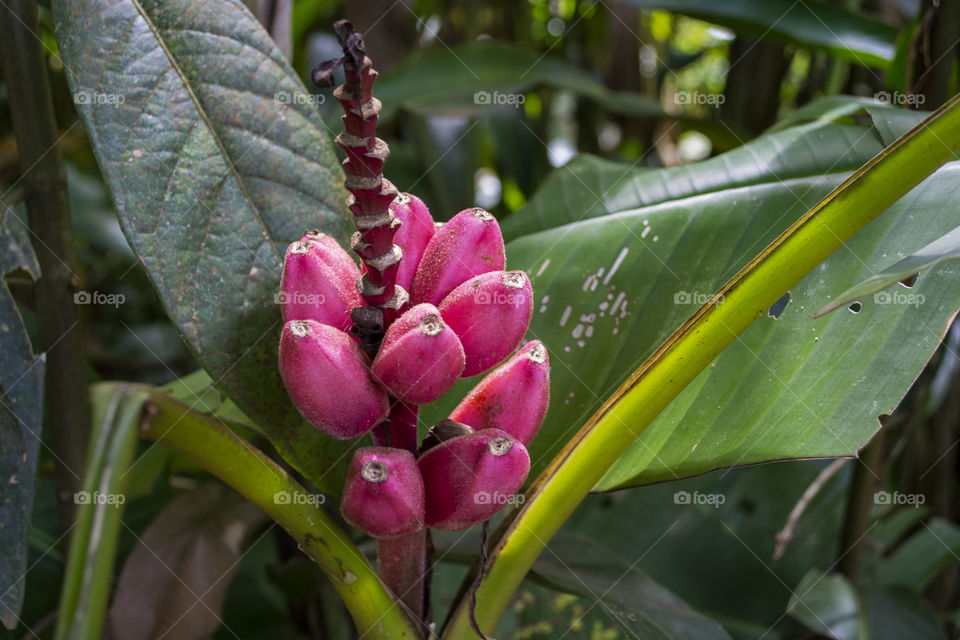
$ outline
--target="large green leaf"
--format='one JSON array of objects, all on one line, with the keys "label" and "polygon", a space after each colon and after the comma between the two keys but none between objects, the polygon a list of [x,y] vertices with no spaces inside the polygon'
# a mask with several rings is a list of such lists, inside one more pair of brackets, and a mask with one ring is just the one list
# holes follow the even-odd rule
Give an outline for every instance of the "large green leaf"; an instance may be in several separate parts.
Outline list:
[{"label": "large green leaf", "polygon": [[508,240],[568,223],[727,189],[851,171],[859,167],[902,133],[922,119],[923,113],[903,110],[857,98],[838,97],[815,102],[793,113],[788,119],[790,126],[779,125],[769,133],[728,152],[692,165],[661,170],[629,169],[622,164],[587,156],[579,156],[550,175],[525,208],[507,218],[503,224],[504,235]]},{"label": "large green leaf", "polygon": [[[886,108],[856,124],[847,109],[841,123],[818,119],[764,136],[735,151],[689,167],[657,171],[627,169],[612,163],[587,159],[556,172],[527,208],[506,221],[509,266],[528,270],[540,301],[530,334],[545,341],[553,359],[552,402],[546,423],[533,446],[535,467],[553,456],[575,429],[651,350],[696,308],[696,298],[712,292],[757,251],[856,167],[881,150],[884,141],[878,127],[906,126]],[[938,286],[947,276],[932,274],[937,279],[912,292],[931,302],[921,307],[901,305],[871,306],[858,316],[847,314],[830,323],[809,318],[830,293],[815,273],[793,291],[792,302],[779,320],[765,319],[745,334],[651,426],[602,483],[602,489],[687,476],[720,467],[789,457],[851,454],[877,428],[873,416],[891,410],[935,347],[955,304],[936,304],[960,292]],[[919,245],[952,227],[942,216],[918,226],[914,221],[925,210],[949,210],[951,166],[930,180],[850,243],[850,251],[832,257],[821,269],[835,276],[834,292],[870,269],[870,256],[892,255],[912,239]],[[870,333],[869,350],[850,351],[851,337],[859,337],[867,322],[880,327]],[[806,439],[775,437],[776,425],[801,424]],[[863,375],[872,375],[870,389],[851,388]],[[530,228],[555,228],[523,237],[521,231]],[[901,324],[909,327],[913,340],[905,340]],[[831,374],[832,394],[821,391]],[[605,216],[565,224],[585,215]],[[889,362],[912,363],[908,366],[888,367]],[[665,437],[679,423],[683,429]]]},{"label": "large green leaf", "polygon": [[8,208],[0,210],[0,363],[0,505],[0,621],[9,629],[16,628],[23,600],[28,546],[27,542],[34,496],[35,471],[42,423],[44,358],[33,354],[30,342],[15,302],[4,278],[10,274],[16,273],[36,280],[40,273],[25,227]]},{"label": "large green leaf", "polygon": [[630,0],[631,3],[642,7],[663,9],[722,25],[745,34],[801,44],[809,47],[823,49],[834,55],[862,65],[887,68],[894,59],[897,34],[896,28],[878,20],[817,0],[798,2],[791,0],[726,0],[722,2],[711,0]]},{"label": "large green leaf", "polygon": [[[939,334],[914,340],[917,317],[909,318],[909,313],[871,314],[878,321],[834,336],[852,345],[865,362],[855,361],[839,372],[835,364],[850,352],[837,350],[829,363],[814,362],[824,374],[811,383],[809,370],[798,380],[798,365],[811,350],[803,348],[803,341],[819,342],[819,336],[792,336],[792,350],[774,348],[769,355],[778,368],[773,370],[756,351],[776,342],[768,338],[779,333],[761,321],[771,307],[778,310],[772,316],[782,328],[791,290],[815,279],[822,285],[831,266],[854,272],[843,260],[848,253],[865,265],[876,245],[891,241],[891,225],[902,238],[908,232],[902,223],[916,212],[943,205],[943,194],[930,186],[955,177],[960,149],[960,96],[956,96],[818,200],[759,251],[740,268],[701,302],[695,291],[673,291],[673,306],[700,305],[634,370],[577,433],[528,491],[526,502],[502,533],[487,571],[477,588],[476,618],[484,628],[493,628],[509,601],[509,597],[542,548],[591,489],[604,485],[605,475],[628,455],[641,436],[673,407],[690,408],[689,398],[707,387],[702,382],[730,353],[729,348],[735,343],[747,346],[751,358],[721,369],[728,380],[749,380],[754,387],[718,394],[705,396],[688,414],[693,420],[714,413],[713,406],[730,409],[715,433],[700,434],[690,449],[670,451],[669,457],[680,462],[664,468],[671,474],[705,442],[698,456],[720,454],[742,447],[734,465],[749,457],[757,443],[767,444],[766,454],[779,449],[792,449],[803,455],[821,445],[824,438],[803,414],[813,404],[828,418],[849,395],[854,403],[867,393],[853,394],[848,389],[864,382],[862,378],[844,379],[851,369],[880,376],[880,398],[861,407],[855,420],[882,408],[882,394],[894,391],[883,386],[896,378],[887,373],[894,369],[915,370],[917,354],[927,357],[926,342],[938,343]],[[717,226],[717,218],[728,223],[743,206],[730,199],[749,189],[733,189],[687,200],[708,205],[694,218],[711,224],[699,238],[666,236],[668,259],[677,254],[696,255],[695,266],[710,262],[717,252],[726,263],[740,261],[727,229]],[[762,193],[754,193],[749,230],[759,225],[774,227],[791,212],[782,210],[783,203],[775,201],[776,209],[764,210],[777,193],[766,184]],[[780,411],[754,429],[742,430],[729,440],[726,433],[740,404],[746,401],[749,412],[764,411],[772,401],[781,401]],[[944,294],[929,316],[952,320],[955,279],[931,277],[929,291]],[[605,289],[629,251],[624,246],[607,273],[587,267],[580,297],[590,299],[603,277]],[[661,221],[654,213],[672,213],[679,203],[674,202],[639,210],[648,217],[633,219],[632,235]],[[466,633],[469,609],[461,604],[451,618],[444,635],[455,638]],[[783,403],[778,395],[791,389],[780,380],[784,371],[803,393],[815,386],[820,394],[798,402],[791,396]],[[629,328],[623,320],[630,312],[621,305],[596,307],[613,318],[612,336]],[[571,335],[581,349],[593,334],[595,316],[586,315]],[[675,420],[670,424],[678,438],[658,434],[665,449],[687,439],[686,423]],[[597,234],[597,220],[567,226],[586,236]],[[891,330],[882,323],[889,318],[909,320],[897,329],[897,341],[889,341]],[[603,366],[622,357],[627,348],[617,353],[602,352],[593,354]],[[608,228],[631,219],[632,212],[599,220]],[[626,473],[641,473],[653,465],[643,459]],[[667,279],[657,278],[652,286],[640,281],[640,288],[655,292]],[[622,240],[608,236],[608,258]],[[859,446],[867,434],[853,433],[853,446]],[[759,334],[765,339],[751,350],[749,341]],[[644,246],[654,254],[657,236]],[[904,203],[913,205],[931,195],[920,207],[898,207]],[[757,387],[764,391],[762,398],[750,397]],[[766,367],[765,377],[756,375],[760,365]],[[885,349],[878,355],[874,350],[878,341]],[[907,354],[902,354],[904,338],[909,341]],[[828,173],[818,180],[829,183],[832,177]],[[698,253],[689,253],[698,238]],[[721,205],[717,211],[709,211],[709,205]],[[816,191],[820,184],[812,183],[809,191]],[[889,360],[889,353],[905,358]],[[830,430],[843,446],[850,446]],[[800,202],[805,195],[791,193]],[[556,230],[536,235],[551,236]]]},{"label": "large green leaf", "polygon": [[280,278],[284,245],[298,238],[306,228],[320,228],[344,238],[342,175],[314,107],[294,72],[254,17],[236,0],[212,3],[197,0],[137,1],[86,0],[54,3],[59,46],[78,107],[127,236],[190,348],[214,380],[266,433],[290,462],[327,491],[337,492],[339,472],[328,473],[349,445],[326,438],[302,419],[288,399],[277,371],[276,356],[281,317],[273,298]]},{"label": "large green leaf", "polygon": [[[740,150],[682,169],[633,170],[611,163],[584,159],[570,169],[559,169],[527,207],[504,225],[513,239],[507,246],[508,265],[530,273],[538,300],[529,336],[544,340],[552,360],[551,405],[545,424],[531,446],[534,472],[543,468],[581,425],[658,344],[751,257],[844,178],[848,169],[860,165],[884,147],[877,121],[888,127],[907,124],[883,111],[854,119],[847,109],[840,123],[821,118],[761,137]],[[767,317],[756,323],[670,405],[611,470],[597,489],[604,490],[689,476],[718,468],[786,458],[852,455],[877,428],[876,416],[891,411],[935,348],[960,298],[949,263],[924,276],[910,293],[925,296],[923,306],[866,304],[860,313],[813,320],[810,316],[836,293],[859,280],[906,246],[921,246],[955,226],[956,221],[939,213],[958,206],[952,187],[960,168],[950,164],[906,197],[792,290],[791,302],[778,320]],[[474,381],[464,381],[448,401],[423,412],[428,424],[440,419]],[[548,230],[519,236],[527,227]]]}]

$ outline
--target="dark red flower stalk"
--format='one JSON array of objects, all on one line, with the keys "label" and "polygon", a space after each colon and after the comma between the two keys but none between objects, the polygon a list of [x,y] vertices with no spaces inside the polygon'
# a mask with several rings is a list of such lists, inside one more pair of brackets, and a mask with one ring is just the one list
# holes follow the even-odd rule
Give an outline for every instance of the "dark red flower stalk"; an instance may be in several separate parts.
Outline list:
[{"label": "dark red flower stalk", "polygon": [[[367,305],[380,308],[383,313],[383,329],[388,327],[408,301],[408,293],[395,283],[403,252],[394,242],[394,236],[400,224],[389,207],[398,194],[396,187],[383,177],[383,166],[389,154],[389,146],[374,134],[382,105],[372,94],[372,86],[378,74],[365,54],[363,40],[347,21],[340,21],[334,25],[346,55],[341,59],[345,74],[345,82],[333,91],[344,111],[343,121],[346,131],[337,136],[336,142],[347,154],[343,166],[347,176],[344,184],[351,194],[346,203],[353,214],[357,230],[352,239],[352,250],[363,260],[364,272],[356,284]],[[329,70],[321,66],[313,76],[322,83],[329,76]]]}]

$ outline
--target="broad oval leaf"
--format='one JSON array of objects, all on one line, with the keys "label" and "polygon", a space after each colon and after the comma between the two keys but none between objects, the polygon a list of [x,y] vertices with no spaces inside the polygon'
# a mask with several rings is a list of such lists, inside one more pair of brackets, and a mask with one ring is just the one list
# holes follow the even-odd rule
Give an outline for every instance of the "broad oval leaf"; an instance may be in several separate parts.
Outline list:
[{"label": "broad oval leaf", "polygon": [[195,0],[135,1],[86,0],[54,3],[58,41],[80,116],[85,124],[126,235],[154,283],[170,315],[198,360],[236,404],[262,427],[286,459],[326,491],[337,494],[341,477],[330,468],[350,446],[325,437],[301,418],[286,395],[276,364],[281,315],[275,300],[285,246],[311,227],[342,237],[346,234],[341,172],[314,107],[299,80],[268,35],[238,0],[210,3]]}]

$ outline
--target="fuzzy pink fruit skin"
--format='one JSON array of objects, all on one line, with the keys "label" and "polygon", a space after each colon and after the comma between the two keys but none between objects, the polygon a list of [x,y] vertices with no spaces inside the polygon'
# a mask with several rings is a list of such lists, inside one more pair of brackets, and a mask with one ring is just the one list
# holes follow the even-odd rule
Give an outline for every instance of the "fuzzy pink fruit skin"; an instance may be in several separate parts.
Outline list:
[{"label": "fuzzy pink fruit skin", "polygon": [[533,309],[533,295],[531,283],[523,271],[498,271],[480,275],[465,282],[452,291],[439,306],[443,319],[458,336],[466,354],[466,364],[462,376],[467,377],[484,372],[503,360],[520,344],[529,326]]},{"label": "fuzzy pink fruit skin", "polygon": [[387,389],[392,396],[408,404],[419,405],[430,403],[438,399],[449,390],[461,375],[465,365],[464,350],[455,332],[444,324],[439,310],[434,305],[423,303],[410,309],[391,325],[386,334],[371,369],[372,376]]},{"label": "fuzzy pink fruit skin", "polygon": [[452,420],[471,426],[477,431],[494,428],[507,432],[525,445],[530,444],[544,420],[549,404],[549,363],[547,350],[538,339],[527,344],[516,354],[481,380],[448,417]]},{"label": "fuzzy pink fruit skin", "polygon": [[[411,453],[405,450],[387,447],[364,447],[356,451],[350,465],[341,503],[341,512],[346,521],[356,528],[376,538],[393,538],[422,530],[424,521],[425,501],[424,485],[416,461]],[[386,479],[382,481],[371,481],[365,477],[364,470],[367,464],[380,464],[386,471]],[[374,477],[372,472],[368,472],[369,477]],[[379,480],[381,476],[373,478]]]},{"label": "fuzzy pink fruit skin", "polygon": [[384,420],[390,410],[387,394],[371,379],[369,371],[369,359],[350,336],[340,330],[313,320],[295,320],[286,323],[282,332],[279,352],[280,372],[292,401],[304,417],[322,431],[337,439],[350,439],[362,435]]},{"label": "fuzzy pink fruit skin", "polygon": [[[484,431],[451,439],[427,451],[417,461],[422,475],[426,494],[425,523],[430,527],[446,530],[458,530],[466,528],[491,517],[505,505],[507,500],[517,492],[526,478],[530,467],[529,455],[524,445],[504,431],[490,428]],[[498,456],[490,452],[491,442],[503,438],[511,445],[507,452]]]},{"label": "fuzzy pink fruit skin", "polygon": [[420,199],[410,193],[400,193],[390,207],[397,219],[401,220],[402,224],[396,232],[394,238],[394,243],[402,248],[403,256],[396,275],[396,283],[410,293],[415,275],[426,247],[435,234],[436,227],[427,207]]},{"label": "fuzzy pink fruit skin", "polygon": [[308,232],[302,239],[289,245],[286,253],[278,300],[282,303],[282,313],[285,323],[294,320],[313,320],[346,331],[351,325],[350,313],[353,308],[364,304],[355,284],[360,275],[360,270],[350,257],[331,236],[317,232]]},{"label": "fuzzy pink fruit skin", "polygon": [[505,253],[503,239],[498,222],[492,215],[480,208],[463,210],[438,229],[424,251],[411,287],[411,299],[414,304],[425,302],[436,305],[460,284],[473,277],[486,272],[503,270],[505,265]]}]

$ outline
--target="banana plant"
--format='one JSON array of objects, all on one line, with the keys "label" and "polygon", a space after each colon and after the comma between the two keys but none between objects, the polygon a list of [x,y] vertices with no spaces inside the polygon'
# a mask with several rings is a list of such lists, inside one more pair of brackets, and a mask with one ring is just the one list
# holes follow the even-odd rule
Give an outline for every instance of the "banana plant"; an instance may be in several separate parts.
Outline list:
[{"label": "banana plant", "polygon": [[[859,302],[854,314],[817,319],[810,317],[861,277],[890,266],[885,255],[926,246],[955,227],[950,200],[960,142],[960,96],[923,119],[855,100],[814,108],[741,148],[684,169],[635,172],[587,158],[558,171],[527,208],[503,220],[466,202],[461,212],[431,212],[414,193],[401,193],[389,180],[389,146],[376,135],[382,105],[374,94],[377,76],[362,36],[344,21],[334,26],[344,54],[314,69],[313,82],[327,87],[340,66],[345,80],[332,93],[343,109],[343,129],[335,137],[347,159],[339,164],[315,103],[273,41],[239,2],[54,0],[59,52],[125,234],[196,359],[251,426],[274,446],[283,465],[239,435],[231,421],[197,408],[202,400],[147,387],[124,388],[144,408],[139,430],[223,480],[287,531],[330,580],[364,638],[487,638],[565,520],[591,491],[623,488],[775,459],[855,455],[877,429],[877,415],[892,410],[935,349],[958,306],[960,286],[940,264],[911,285],[912,303]],[[429,605],[432,535],[481,528],[480,557],[464,580],[447,620],[437,627]],[[359,533],[376,541],[376,569],[354,541]],[[76,611],[78,569],[64,598]],[[332,499],[324,507],[308,499],[317,490]],[[705,624],[712,637],[727,637],[717,625]],[[85,537],[70,556],[79,563]]]}]

